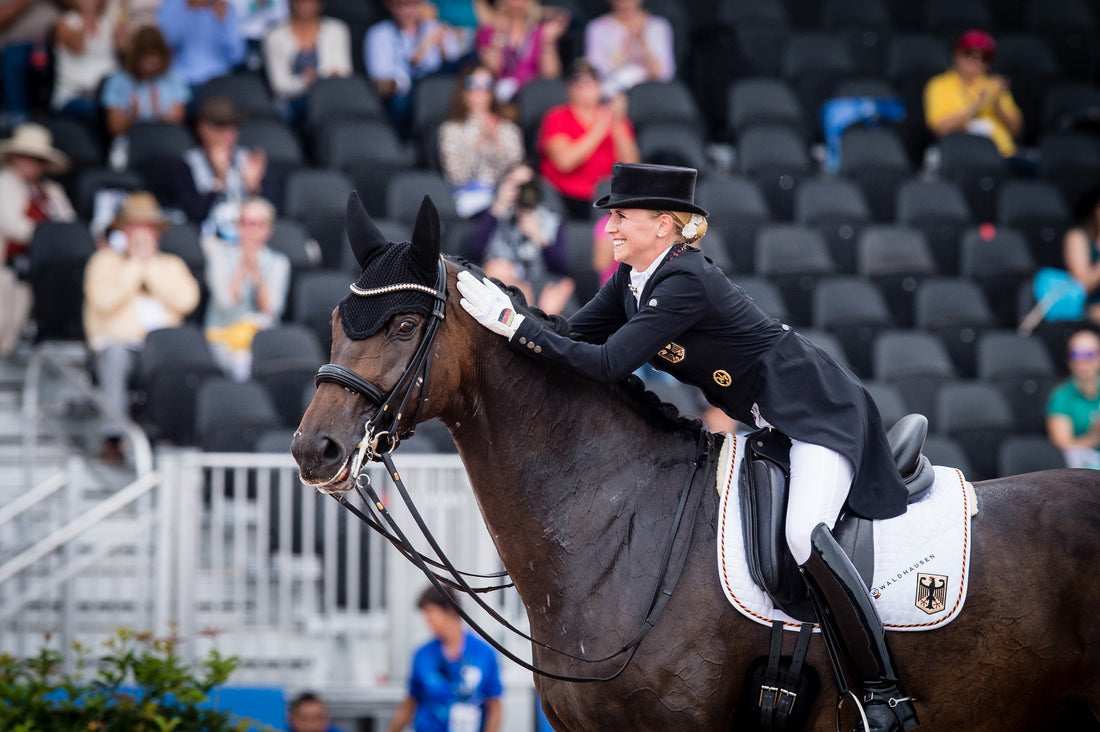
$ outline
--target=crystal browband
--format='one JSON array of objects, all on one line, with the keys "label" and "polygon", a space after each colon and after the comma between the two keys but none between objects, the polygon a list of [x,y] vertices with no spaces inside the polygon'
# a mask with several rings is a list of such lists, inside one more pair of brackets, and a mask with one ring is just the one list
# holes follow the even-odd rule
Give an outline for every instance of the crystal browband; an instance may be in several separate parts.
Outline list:
[{"label": "crystal browband", "polygon": [[350,290],[355,294],[361,296],[368,296],[383,295],[402,290],[416,290],[431,295],[437,295],[436,289],[428,286],[412,283],[406,284],[398,284],[382,287],[370,289],[363,289],[358,287],[354,284],[350,284]]}]

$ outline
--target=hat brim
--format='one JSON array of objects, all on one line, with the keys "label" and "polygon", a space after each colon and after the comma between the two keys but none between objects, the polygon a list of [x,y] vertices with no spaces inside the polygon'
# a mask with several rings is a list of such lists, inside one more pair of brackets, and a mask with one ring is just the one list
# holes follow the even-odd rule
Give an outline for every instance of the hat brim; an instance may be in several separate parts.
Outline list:
[{"label": "hat brim", "polygon": [[599,209],[606,209],[615,208],[677,211],[698,214],[705,217],[710,216],[706,210],[692,203],[678,199],[662,197],[615,197],[611,195],[607,195],[593,203],[593,207]]},{"label": "hat brim", "polygon": [[70,166],[70,161],[66,154],[56,149],[47,150],[22,148],[18,146],[13,146],[8,142],[0,142],[0,157],[6,158],[12,155],[19,155],[42,160],[46,165],[46,172],[50,174],[58,174],[66,172]]}]

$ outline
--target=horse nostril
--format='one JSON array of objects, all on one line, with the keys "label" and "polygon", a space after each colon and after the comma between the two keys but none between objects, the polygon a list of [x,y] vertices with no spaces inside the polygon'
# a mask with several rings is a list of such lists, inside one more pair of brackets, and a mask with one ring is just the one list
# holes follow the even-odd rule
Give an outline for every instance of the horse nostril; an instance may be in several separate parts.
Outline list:
[{"label": "horse nostril", "polygon": [[323,438],[324,446],[322,454],[323,460],[327,463],[334,462],[340,458],[342,454],[342,451],[339,445],[328,437]]}]

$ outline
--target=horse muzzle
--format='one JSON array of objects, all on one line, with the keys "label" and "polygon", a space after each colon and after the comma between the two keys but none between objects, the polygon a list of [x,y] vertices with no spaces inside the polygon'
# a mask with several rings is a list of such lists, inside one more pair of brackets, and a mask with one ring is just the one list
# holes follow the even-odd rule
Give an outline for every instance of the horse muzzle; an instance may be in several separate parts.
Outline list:
[{"label": "horse muzzle", "polygon": [[301,482],[326,494],[345,494],[351,487],[353,451],[346,449],[329,435],[322,433],[307,435],[300,430],[295,433],[291,446],[291,452],[298,465]]}]

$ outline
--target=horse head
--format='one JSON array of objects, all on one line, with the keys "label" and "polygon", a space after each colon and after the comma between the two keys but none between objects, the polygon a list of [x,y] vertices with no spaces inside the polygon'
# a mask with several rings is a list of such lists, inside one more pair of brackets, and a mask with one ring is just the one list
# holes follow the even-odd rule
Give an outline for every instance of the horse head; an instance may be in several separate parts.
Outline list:
[{"label": "horse head", "polygon": [[[440,256],[440,227],[437,209],[426,195],[419,210],[410,242],[389,242],[366,212],[354,191],[347,204],[347,226],[349,241],[362,273],[332,314],[333,344],[329,363],[318,372],[318,388],[296,432],[291,449],[298,464],[303,482],[330,493],[347,491],[356,447],[373,439],[392,447],[394,438],[408,435],[417,422],[441,415],[449,395],[455,394],[461,365],[457,359],[431,358],[456,331],[478,328],[469,317],[444,317],[443,301],[454,286],[455,273]],[[450,315],[464,312],[453,306]]]}]

